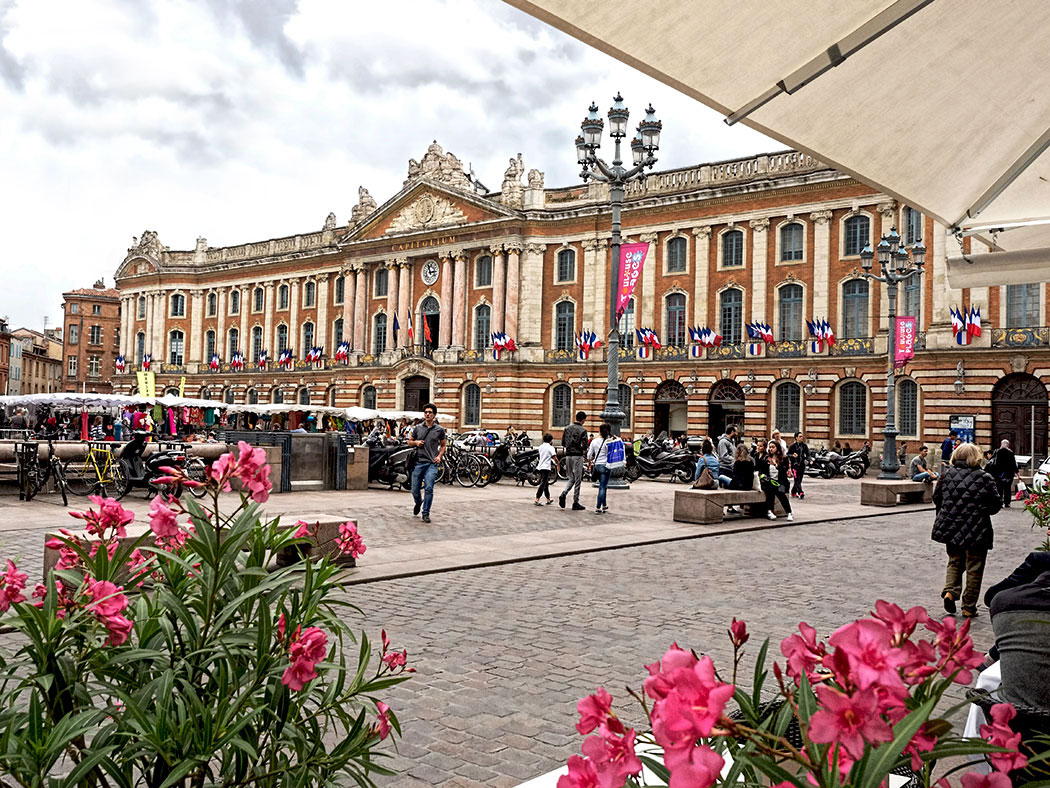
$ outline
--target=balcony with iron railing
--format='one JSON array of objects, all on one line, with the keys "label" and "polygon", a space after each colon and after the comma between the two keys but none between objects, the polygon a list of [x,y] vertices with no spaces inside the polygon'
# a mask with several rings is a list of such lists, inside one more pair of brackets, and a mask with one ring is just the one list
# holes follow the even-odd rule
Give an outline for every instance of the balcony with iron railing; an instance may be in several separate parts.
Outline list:
[{"label": "balcony with iron railing", "polygon": [[1021,348],[1044,347],[1050,344],[1050,327],[1023,327],[1017,328],[992,329],[991,348]]}]

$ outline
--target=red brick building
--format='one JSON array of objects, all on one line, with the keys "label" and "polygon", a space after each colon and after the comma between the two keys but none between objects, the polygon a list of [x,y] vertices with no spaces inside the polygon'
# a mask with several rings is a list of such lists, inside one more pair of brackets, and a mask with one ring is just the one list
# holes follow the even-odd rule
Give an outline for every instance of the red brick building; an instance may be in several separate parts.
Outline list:
[{"label": "red brick building", "polygon": [[6,320],[0,320],[0,394],[7,394],[9,391],[10,367],[11,343],[11,337]]},{"label": "red brick building", "polygon": [[[610,221],[607,187],[597,183],[546,189],[542,173],[512,159],[500,192],[489,192],[465,172],[457,158],[434,144],[420,161],[411,160],[403,189],[380,207],[363,188],[347,224],[330,215],[319,231],[214,249],[201,237],[192,251],[171,251],[149,230],[129,250],[116,275],[122,309],[122,351],[130,367],[117,389],[134,389],[133,369],[149,353],[162,386],[174,388],[185,373],[186,393],[237,402],[300,402],[416,409],[429,397],[461,426],[559,431],[576,409],[601,412],[605,386],[604,347],[578,361],[573,338],[582,329],[606,336]],[[652,243],[634,299],[621,323],[629,343],[620,366],[622,394],[629,402],[628,434],[665,430],[719,434],[727,422],[739,422],[750,436],[803,427],[812,443],[877,441],[885,418],[887,307],[884,286],[862,277],[860,250],[896,225],[907,248],[921,238],[928,250],[925,275],[899,293],[898,313],[916,316],[919,330],[917,358],[900,372],[898,390],[900,440],[934,442],[946,435],[951,417],[973,417],[979,442],[1010,436],[1025,454],[1034,436],[1036,452],[1045,453],[1049,358],[1045,284],[951,291],[945,272],[949,239],[943,226],[803,154],[787,151],[651,174],[628,187],[623,219],[625,239]],[[949,321],[950,307],[981,307],[984,331],[971,345],[957,346]],[[839,339],[833,348],[813,351],[805,321],[826,317]],[[745,323],[769,323],[777,341],[757,356],[749,355]],[[691,355],[687,326],[709,326],[724,337],[723,345]],[[633,346],[636,327],[654,328],[664,346],[649,359],[637,359]],[[493,360],[490,335],[500,330],[514,339],[519,349]],[[284,348],[295,356],[291,369],[275,370],[273,363]],[[342,340],[351,347],[347,366],[332,359]],[[324,347],[320,365],[303,360],[310,346]],[[230,371],[234,351],[245,354],[245,370]],[[259,372],[254,360],[265,350],[271,362]]]},{"label": "red brick building", "polygon": [[76,289],[63,293],[64,341],[62,360],[62,390],[68,392],[88,392],[109,393],[113,391],[111,380],[116,370],[116,359],[120,352],[120,292],[113,288],[106,288],[103,281],[99,280],[90,288]]}]

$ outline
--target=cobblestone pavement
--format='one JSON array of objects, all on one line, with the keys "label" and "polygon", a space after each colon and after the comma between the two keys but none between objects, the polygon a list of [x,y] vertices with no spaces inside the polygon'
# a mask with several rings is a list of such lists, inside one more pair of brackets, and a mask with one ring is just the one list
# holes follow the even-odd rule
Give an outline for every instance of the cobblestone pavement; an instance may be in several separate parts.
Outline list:
[{"label": "cobblestone pavement", "polygon": [[[391,692],[389,700],[405,728],[395,765],[400,776],[383,781],[390,786],[512,786],[562,765],[580,744],[574,729],[576,700],[602,684],[612,692],[620,709],[627,707],[623,686],[640,687],[645,664],[659,657],[672,641],[711,654],[718,665],[726,666],[731,652],[724,632],[733,615],[747,620],[754,637],[748,652],[753,656],[763,635],[778,643],[802,619],[826,634],[852,618],[865,615],[879,598],[938,609],[944,564],[943,548],[929,541],[932,513],[835,522],[661,544],[354,586],[347,594],[366,612],[369,631],[385,627],[397,647],[406,647],[419,674]],[[1039,541],[1023,511],[1016,508],[995,517],[997,546],[990,555],[985,585],[1001,579]],[[978,646],[986,650],[993,640],[985,609],[973,627]]]}]

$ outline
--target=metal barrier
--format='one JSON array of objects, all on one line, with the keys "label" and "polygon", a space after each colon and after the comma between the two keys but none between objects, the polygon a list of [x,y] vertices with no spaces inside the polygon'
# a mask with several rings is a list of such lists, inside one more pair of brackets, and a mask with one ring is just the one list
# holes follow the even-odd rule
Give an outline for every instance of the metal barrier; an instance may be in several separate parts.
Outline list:
[{"label": "metal barrier", "polygon": [[235,444],[239,441],[261,446],[280,446],[282,465],[279,492],[291,492],[291,433],[285,432],[227,430],[218,434],[218,439],[229,444]]}]

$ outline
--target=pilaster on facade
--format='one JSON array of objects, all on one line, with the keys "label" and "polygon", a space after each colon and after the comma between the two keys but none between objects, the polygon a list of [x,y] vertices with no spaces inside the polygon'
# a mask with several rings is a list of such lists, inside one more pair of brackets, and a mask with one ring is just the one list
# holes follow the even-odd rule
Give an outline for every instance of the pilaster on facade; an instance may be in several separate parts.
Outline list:
[{"label": "pilaster on facade", "polygon": [[693,228],[692,233],[694,237],[694,285],[693,302],[694,324],[702,327],[709,325],[708,296],[710,241],[712,233],[712,226],[707,225]]},{"label": "pilaster on facade", "polygon": [[[327,272],[317,276],[317,289],[316,298],[317,308],[316,312],[317,318],[316,322],[315,341],[316,345],[324,349],[330,357],[334,352],[334,348],[327,348],[328,310],[330,276]],[[345,297],[345,286],[344,288],[344,299]]]},{"label": "pilaster on facade", "polygon": [[489,247],[492,263],[492,304],[491,327],[492,331],[499,332],[504,330],[506,295],[506,277],[504,248],[502,244],[496,244]]},{"label": "pilaster on facade", "polygon": [[522,250],[521,242],[512,242],[504,245],[507,256],[505,319],[505,333],[517,342],[520,294],[520,257]]},{"label": "pilaster on facade", "polygon": [[400,283],[399,272],[399,264],[395,259],[384,263],[387,270],[387,318],[386,329],[387,333],[386,346],[390,350],[396,347],[396,335],[394,329],[394,324],[398,307],[398,300]]},{"label": "pilaster on facade", "polygon": [[155,359],[162,359],[166,362],[168,357],[166,337],[166,320],[168,309],[168,298],[164,292],[158,292],[153,295],[154,307],[153,316],[154,320],[153,337],[153,355]]},{"label": "pilaster on facade", "polygon": [[370,294],[368,284],[368,274],[364,265],[356,268],[356,278],[354,312],[353,333],[353,343],[352,348],[355,353],[366,353],[368,349],[366,328],[368,328],[369,321],[367,315],[367,307]]},{"label": "pilaster on facade", "polygon": [[188,340],[188,351],[187,362],[192,363],[202,363],[203,315],[204,293],[197,289],[190,296],[190,328]]},{"label": "pilaster on facade", "polygon": [[217,347],[217,352],[220,358],[227,358],[228,348],[226,329],[227,295],[225,289],[219,289],[217,293],[216,343]]},{"label": "pilaster on facade", "polygon": [[454,273],[452,339],[452,346],[457,349],[462,350],[465,346],[466,291],[468,286],[467,277],[467,268],[468,256],[465,250],[456,250],[454,254],[455,264]]},{"label": "pilaster on facade", "polygon": [[520,282],[521,298],[519,306],[519,336],[515,339],[519,347],[539,349],[542,358],[542,320],[545,244],[535,243],[526,243],[522,258]]},{"label": "pilaster on facade", "polygon": [[399,319],[404,321],[401,326],[401,332],[397,347],[408,347],[413,343],[408,334],[408,327],[410,323],[412,310],[410,305],[412,296],[410,275],[411,271],[410,261],[406,258],[398,258],[397,263],[400,282],[398,289],[397,311],[399,315]]},{"label": "pilaster on facade", "polygon": [[[354,335],[354,326],[353,319],[356,295],[356,265],[352,264],[342,269],[341,273],[344,283],[343,302],[341,312],[341,318],[343,322],[342,336],[341,340],[348,343],[351,350],[355,348]],[[334,355],[338,348],[333,337],[333,345],[330,355]]]},{"label": "pilaster on facade", "polygon": [[253,306],[252,288],[244,288],[241,292],[239,303],[240,309],[240,314],[238,348],[239,352],[247,354],[248,345],[248,318]]},{"label": "pilaster on facade", "polygon": [[813,308],[812,313],[815,319],[827,318],[830,322],[834,317],[830,314],[830,223],[833,215],[832,211],[825,210],[810,213],[809,217],[814,225],[813,274]]},{"label": "pilaster on facade", "polygon": [[767,252],[768,244],[768,230],[770,222],[768,218],[752,219],[749,224],[752,231],[752,282],[751,293],[752,297],[751,314],[752,322],[766,323],[767,276],[768,268]]},{"label": "pilaster on facade", "polygon": [[651,257],[643,268],[642,277],[641,297],[640,302],[636,297],[636,310],[639,305],[641,309],[636,312],[636,326],[655,327],[655,307],[656,299],[655,286],[657,250],[656,244],[659,236],[655,233],[644,233],[639,236],[641,242],[651,243],[650,253]]},{"label": "pilaster on facade", "polygon": [[453,302],[454,298],[453,293],[455,275],[454,270],[455,263],[450,251],[444,251],[439,254],[441,289],[441,309],[444,315],[439,324],[438,345],[443,349],[447,349],[452,343]]}]

